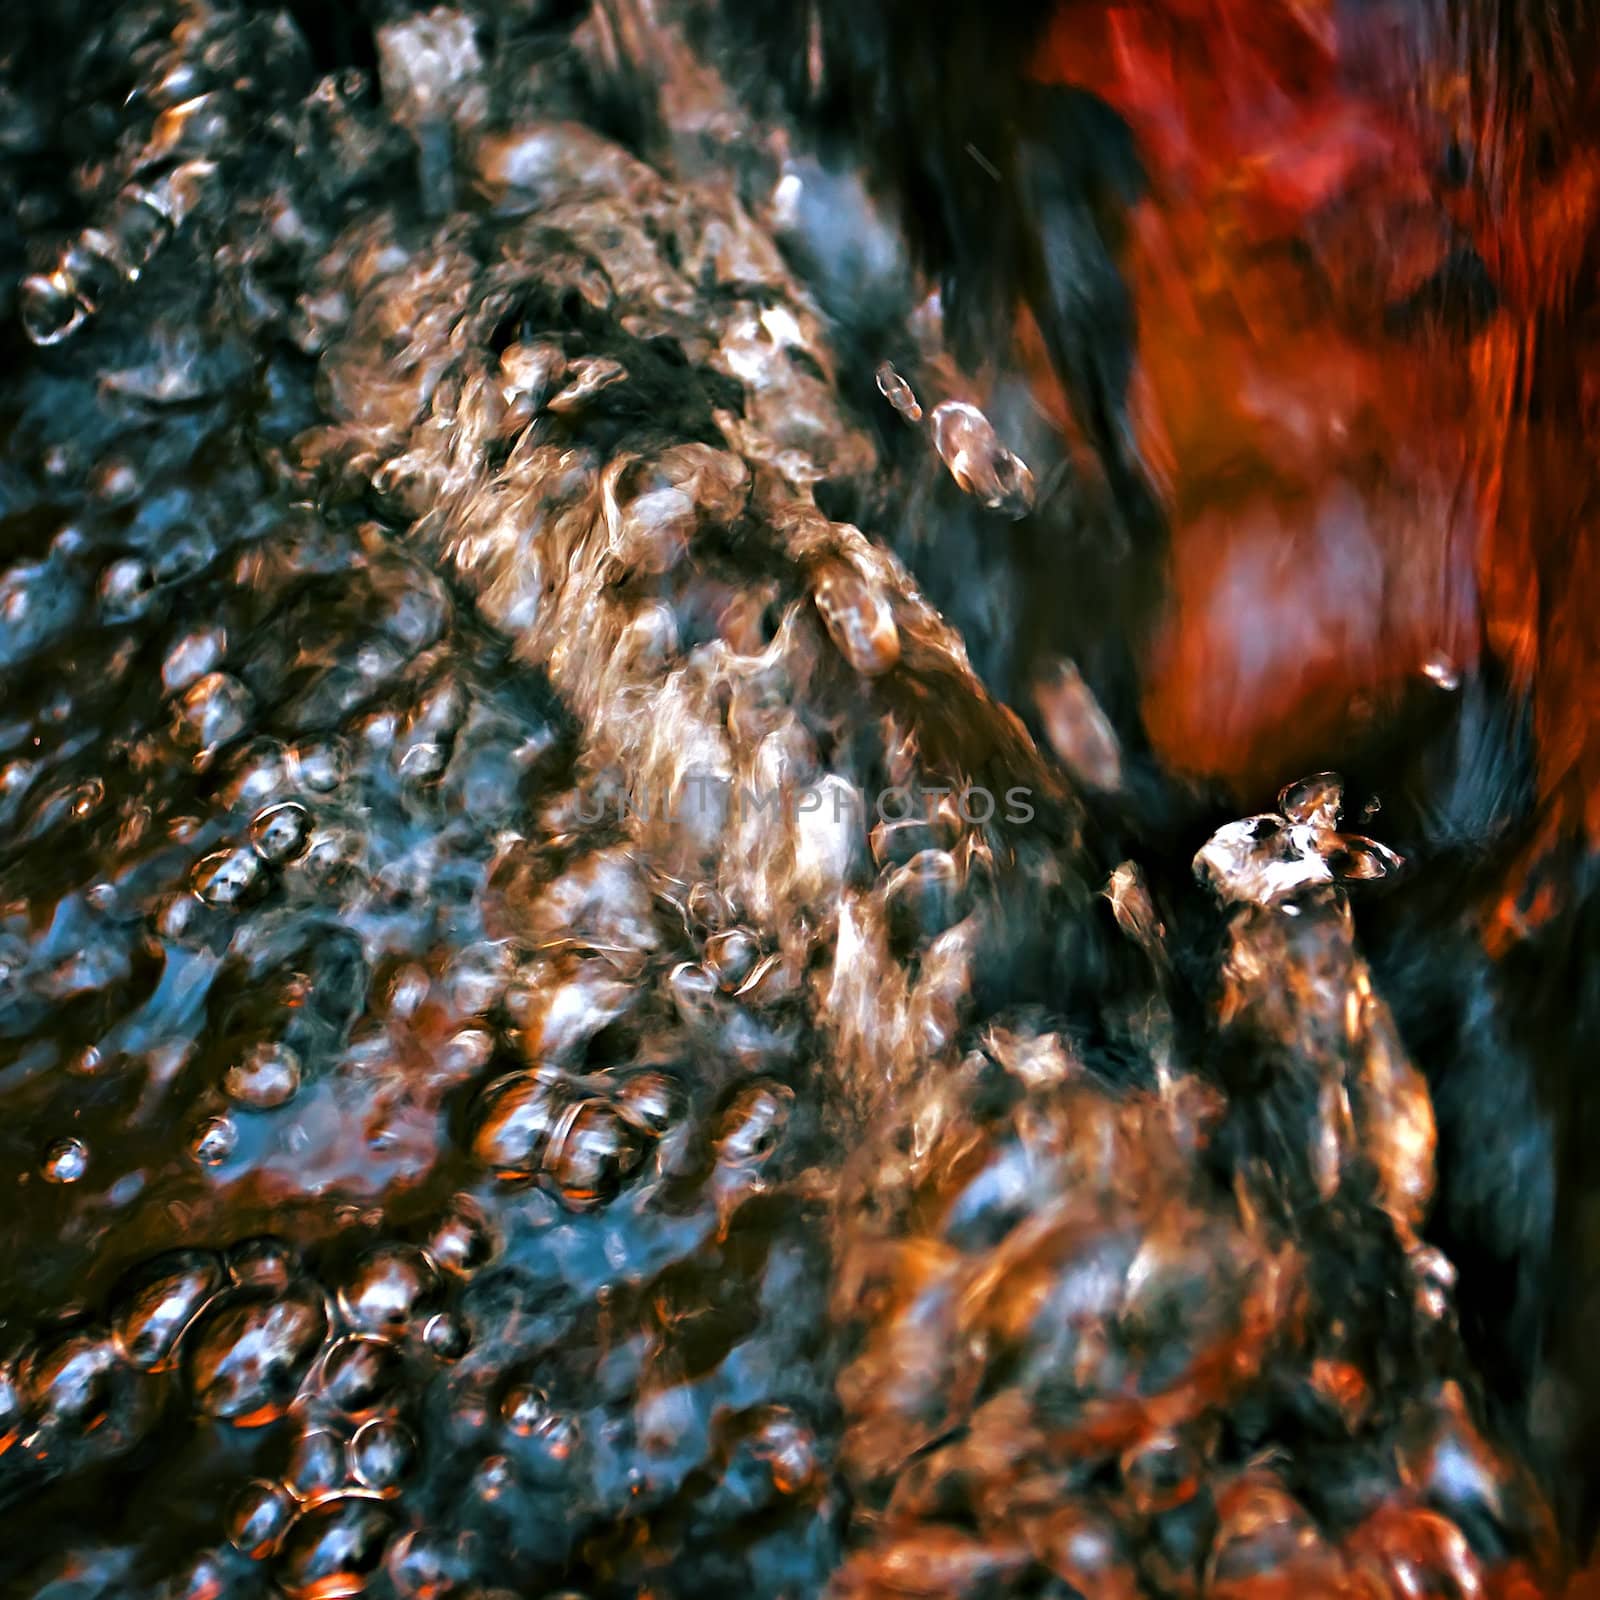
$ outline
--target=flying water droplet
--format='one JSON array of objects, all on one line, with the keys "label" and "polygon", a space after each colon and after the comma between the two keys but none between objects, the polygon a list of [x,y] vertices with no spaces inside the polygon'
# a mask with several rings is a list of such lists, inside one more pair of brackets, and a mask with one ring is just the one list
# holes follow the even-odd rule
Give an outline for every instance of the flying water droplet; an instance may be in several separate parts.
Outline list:
[{"label": "flying water droplet", "polygon": [[1073,662],[1059,661],[1035,683],[1034,693],[1050,746],[1072,776],[1089,789],[1102,793],[1116,793],[1123,784],[1120,743],[1100,704]]},{"label": "flying water droplet", "polygon": [[931,421],[935,447],[959,487],[989,508],[1015,521],[1028,515],[1035,505],[1035,484],[1028,466],[1002,444],[988,418],[977,408],[963,401],[945,401],[935,407]]},{"label": "flying water droplet", "polygon": [[897,413],[912,423],[921,422],[923,411],[911,386],[890,362],[885,361],[878,368],[875,375],[877,387]]}]

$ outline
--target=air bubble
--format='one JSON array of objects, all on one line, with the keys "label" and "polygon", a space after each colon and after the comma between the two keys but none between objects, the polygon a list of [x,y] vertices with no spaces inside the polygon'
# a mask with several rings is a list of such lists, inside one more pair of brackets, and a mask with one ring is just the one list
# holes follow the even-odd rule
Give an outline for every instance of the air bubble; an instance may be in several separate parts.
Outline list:
[{"label": "air bubble", "polygon": [[345,1442],[336,1434],[326,1429],[312,1427],[301,1433],[295,1442],[284,1472],[284,1481],[289,1491],[301,1501],[316,1501],[327,1496],[342,1484],[346,1465]]},{"label": "air bubble", "polygon": [[386,1340],[366,1335],[350,1335],[338,1340],[327,1352],[318,1375],[318,1385],[321,1395],[330,1405],[354,1420],[360,1420],[383,1410],[392,1403],[403,1382],[403,1360],[398,1350]]},{"label": "air bubble", "polygon": [[224,1163],[237,1147],[238,1133],[236,1125],[226,1116],[207,1118],[199,1126],[190,1146],[191,1155],[198,1164],[205,1167],[217,1167]]},{"label": "air bubble", "polygon": [[197,1409],[204,1415],[242,1427],[260,1426],[283,1415],[324,1339],[328,1323],[321,1297],[312,1287],[302,1286],[277,1296],[258,1290],[240,1291],[209,1307],[186,1340],[185,1372]]},{"label": "air bubble", "polygon": [[68,339],[83,323],[90,313],[65,272],[58,271],[50,274],[30,276],[23,281],[19,295],[21,318],[25,334],[34,345],[49,346]]},{"label": "air bubble", "polygon": [[417,1460],[417,1446],[414,1437],[403,1425],[391,1419],[373,1419],[359,1428],[350,1443],[348,1456],[352,1475],[362,1485],[386,1496],[398,1493],[401,1485],[413,1473]]},{"label": "air bubble", "polygon": [[287,1289],[298,1271],[299,1265],[296,1253],[288,1243],[271,1235],[261,1235],[240,1241],[227,1250],[225,1258],[227,1269],[234,1282],[243,1287],[251,1287],[279,1293]]},{"label": "air bubble", "polygon": [[78,1182],[86,1175],[89,1164],[89,1147],[81,1138],[67,1137],[54,1141],[46,1150],[41,1169],[45,1181],[53,1184],[66,1185]]},{"label": "air bubble", "polygon": [[388,1542],[394,1530],[393,1518],[383,1501],[368,1493],[352,1492],[332,1497],[306,1510],[287,1533],[273,1576],[289,1600],[337,1600],[362,1593],[381,1567]]},{"label": "air bubble", "polygon": [[423,1330],[423,1340],[426,1347],[436,1359],[448,1363],[459,1361],[467,1352],[471,1345],[471,1333],[468,1324],[459,1316],[448,1313],[440,1313],[429,1319]]},{"label": "air bubble", "polygon": [[506,1392],[500,1403],[500,1415],[506,1426],[512,1433],[520,1437],[529,1437],[552,1415],[548,1397],[543,1390],[532,1384],[516,1384]]},{"label": "air bubble", "polygon": [[259,811],[249,825],[250,842],[257,855],[267,864],[280,865],[296,859],[306,848],[311,826],[310,816],[304,807],[294,802],[284,802]]},{"label": "air bubble", "polygon": [[233,908],[244,904],[252,895],[260,882],[261,866],[259,858],[247,846],[215,853],[196,863],[191,880],[192,891],[201,902],[215,908]]},{"label": "air bubble", "polygon": [[660,1071],[641,1071],[619,1076],[611,1098],[620,1115],[634,1127],[653,1138],[663,1137],[682,1115],[683,1091],[677,1080]]},{"label": "air bubble", "polygon": [[770,1158],[780,1142],[790,1116],[795,1098],[793,1090],[779,1083],[756,1081],[741,1088],[720,1117],[716,1139],[716,1150],[719,1161],[731,1165],[758,1164]]},{"label": "air bubble", "polygon": [[281,1042],[264,1042],[251,1048],[241,1060],[228,1068],[223,1079],[223,1090],[230,1100],[246,1110],[265,1111],[280,1108],[292,1100],[300,1087],[302,1071],[297,1053]]},{"label": "air bubble", "polygon": [[580,1103],[562,1132],[551,1143],[543,1166],[564,1204],[579,1211],[604,1204],[617,1196],[625,1180],[637,1169],[643,1157],[643,1146],[637,1129],[624,1120],[612,1106],[598,1099]]},{"label": "air bubble", "polygon": [[422,1250],[406,1245],[388,1245],[371,1250],[357,1264],[348,1283],[339,1292],[339,1307],[347,1323],[357,1331],[400,1338],[407,1330],[423,1305],[438,1292],[438,1280],[432,1264]]},{"label": "air bubble", "polygon": [[467,1279],[493,1259],[497,1248],[495,1237],[478,1204],[467,1196],[459,1196],[448,1214],[435,1226],[427,1241],[427,1254],[439,1268],[459,1278]]},{"label": "air bubble", "polygon": [[149,612],[157,596],[155,576],[147,563],[135,557],[125,557],[111,563],[101,574],[97,592],[102,615],[110,622],[121,623],[135,621]]},{"label": "air bubble", "polygon": [[226,1532],[229,1543],[242,1554],[253,1560],[266,1559],[276,1553],[297,1512],[293,1499],[281,1485],[263,1480],[252,1480],[238,1496],[229,1511]]},{"label": "air bubble", "polygon": [[176,1364],[179,1343],[188,1327],[227,1281],[219,1258],[207,1251],[180,1250],[153,1257],[125,1277],[111,1294],[110,1325],[113,1340],[122,1359],[139,1370],[154,1372],[167,1370]]}]

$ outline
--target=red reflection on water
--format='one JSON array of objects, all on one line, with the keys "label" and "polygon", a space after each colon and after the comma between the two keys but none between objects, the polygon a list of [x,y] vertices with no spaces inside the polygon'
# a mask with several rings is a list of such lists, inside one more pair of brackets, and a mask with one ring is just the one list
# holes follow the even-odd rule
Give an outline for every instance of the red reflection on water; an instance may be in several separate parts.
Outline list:
[{"label": "red reflection on water", "polygon": [[[1600,838],[1600,740],[1589,733],[1600,698],[1600,630],[1591,619],[1600,579],[1590,447],[1600,370],[1589,354],[1600,158],[1591,148],[1594,30],[1555,37],[1531,11],[1499,33],[1436,10],[1268,0],[1163,0],[1162,4],[1063,5],[1035,64],[1041,80],[1078,84],[1114,104],[1135,130],[1151,182],[1133,220],[1126,268],[1140,319],[1134,422],[1144,458],[1165,492],[1173,524],[1172,599],[1145,688],[1146,723],[1160,754],[1176,765],[1258,791],[1358,731],[1362,717],[1422,681],[1430,661],[1469,670],[1485,646],[1533,696],[1542,790],[1551,835],[1580,826]],[[1452,257],[1477,253],[1499,307],[1468,326],[1395,315]]]}]

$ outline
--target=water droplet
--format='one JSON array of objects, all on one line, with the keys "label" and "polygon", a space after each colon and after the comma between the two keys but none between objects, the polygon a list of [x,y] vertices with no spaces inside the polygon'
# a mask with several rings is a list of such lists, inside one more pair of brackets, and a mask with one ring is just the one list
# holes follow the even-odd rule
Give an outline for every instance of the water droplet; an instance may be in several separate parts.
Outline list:
[{"label": "water droplet", "polygon": [[298,1055],[291,1049],[278,1041],[259,1043],[250,1049],[242,1059],[228,1068],[223,1079],[223,1090],[230,1100],[246,1110],[265,1111],[281,1107],[293,1099],[300,1086],[302,1071]]},{"label": "water droplet", "polygon": [[911,423],[921,422],[923,411],[911,386],[890,362],[885,361],[876,370],[876,383],[879,390],[898,414]]},{"label": "water droplet", "polygon": [[347,1335],[334,1343],[326,1353],[320,1369],[318,1387],[327,1402],[351,1419],[362,1419],[389,1407],[403,1383],[403,1359],[395,1346],[385,1340],[367,1335]]},{"label": "water droplet", "polygon": [[208,1251],[180,1250],[159,1255],[137,1267],[120,1282],[111,1295],[110,1324],[112,1337],[121,1358],[139,1370],[154,1372],[167,1370],[176,1364],[179,1342],[187,1329],[226,1281],[221,1261]]},{"label": "water droplet", "polygon": [[380,1418],[368,1422],[358,1429],[349,1446],[350,1470],[355,1479],[367,1488],[386,1495],[398,1493],[400,1486],[415,1468],[418,1454],[416,1440],[406,1428],[392,1419]]},{"label": "water droplet", "polygon": [[297,1513],[295,1502],[281,1485],[264,1480],[252,1480],[232,1503],[227,1517],[226,1536],[235,1549],[252,1560],[261,1560],[275,1554]]},{"label": "water droplet", "polygon": [[1337,827],[1343,806],[1343,780],[1338,773],[1324,772],[1305,778],[1285,787],[1278,796],[1279,811],[1291,822],[1304,824],[1317,828],[1332,829]]},{"label": "water droplet", "polygon": [[276,866],[296,859],[305,849],[311,828],[311,817],[304,807],[294,802],[285,802],[265,808],[254,817],[248,827],[251,845],[262,861]]},{"label": "water droplet", "polygon": [[1440,689],[1446,692],[1452,692],[1458,689],[1461,681],[1459,668],[1449,655],[1441,651],[1429,657],[1422,669],[1425,676]]},{"label": "water droplet", "polygon": [[901,642],[889,601],[852,566],[834,560],[823,567],[814,580],[814,601],[832,640],[851,666],[864,676],[878,676],[894,667],[900,658]]},{"label": "water droplet", "polygon": [[1016,521],[1032,511],[1036,492],[1032,475],[1027,466],[1000,442],[990,421],[978,408],[961,401],[946,401],[936,406],[932,415],[932,430],[936,449],[958,485],[986,506]]},{"label": "water droplet", "polygon": [[237,1146],[238,1132],[234,1123],[224,1115],[205,1119],[198,1128],[190,1146],[192,1156],[203,1167],[216,1167],[225,1162]]},{"label": "water droplet", "polygon": [[76,1183],[86,1175],[89,1162],[89,1148],[83,1140],[72,1136],[54,1141],[48,1148],[43,1159],[42,1175],[47,1182],[63,1185]]},{"label": "water droplet", "polygon": [[438,1291],[438,1280],[432,1264],[421,1249],[397,1243],[372,1249],[357,1264],[348,1283],[339,1291],[338,1302],[344,1318],[354,1330],[399,1338],[408,1329],[422,1306]]},{"label": "water droplet", "polygon": [[394,1530],[393,1517],[383,1501],[367,1492],[353,1492],[329,1498],[308,1509],[296,1520],[284,1540],[273,1576],[289,1600],[337,1600],[362,1593],[382,1565],[386,1546]]},{"label": "water droplet", "polygon": [[240,1290],[213,1304],[202,1315],[186,1340],[185,1368],[194,1402],[201,1414],[242,1427],[253,1427],[275,1420],[285,1412],[325,1336],[328,1322],[320,1294],[310,1285],[301,1285],[277,1296],[262,1290]]}]

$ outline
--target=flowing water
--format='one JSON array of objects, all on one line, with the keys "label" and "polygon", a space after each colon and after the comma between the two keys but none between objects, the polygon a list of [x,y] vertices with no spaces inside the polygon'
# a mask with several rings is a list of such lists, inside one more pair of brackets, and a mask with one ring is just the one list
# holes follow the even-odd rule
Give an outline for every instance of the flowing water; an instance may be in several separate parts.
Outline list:
[{"label": "flowing water", "polygon": [[[1401,866],[1326,777],[1286,789],[1275,812],[1164,844],[1185,871],[1127,857],[1112,804],[1134,768],[1083,676],[1061,662],[1043,696],[1045,751],[996,697],[915,577],[916,556],[820,509],[879,472],[891,426],[987,542],[1061,489],[1037,433],[887,365],[855,384],[776,239],[796,231],[812,179],[648,10],[432,12],[387,23],[363,63],[280,12],[135,2],[21,25],[0,91],[10,372],[0,412],[0,1183],[5,1186],[0,1314],[0,1570],[9,1592],[43,1597],[592,1594],[1211,1596],[1534,1593],[1551,1534],[1532,1482],[1491,1440],[1452,1319],[1453,1266],[1420,1236],[1434,1184],[1434,1112],[1358,945],[1350,897]],[[597,84],[653,64],[662,126],[634,145]],[[944,376],[935,302],[907,326]]]}]

